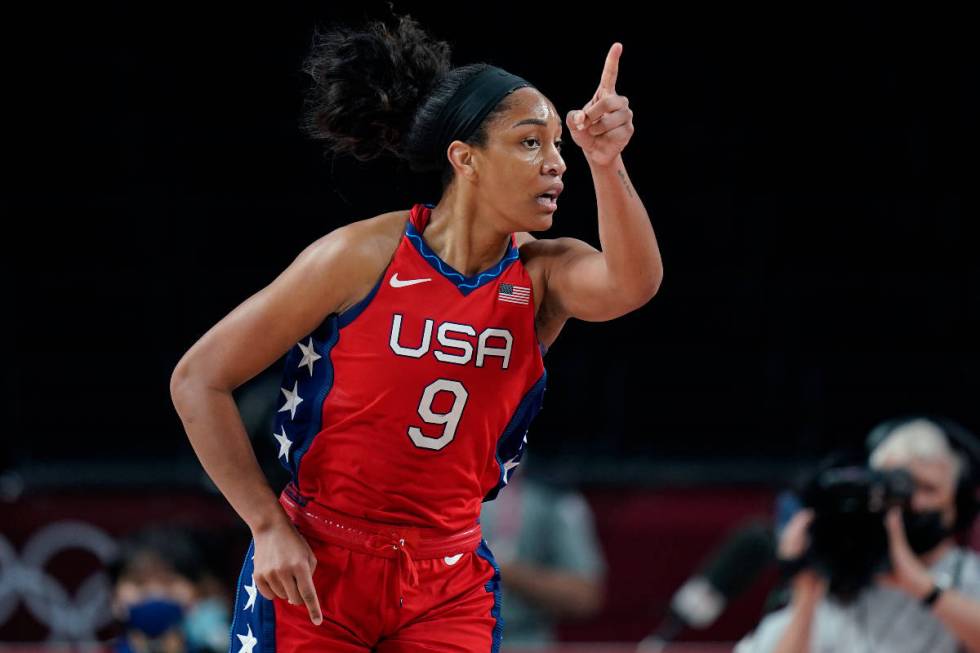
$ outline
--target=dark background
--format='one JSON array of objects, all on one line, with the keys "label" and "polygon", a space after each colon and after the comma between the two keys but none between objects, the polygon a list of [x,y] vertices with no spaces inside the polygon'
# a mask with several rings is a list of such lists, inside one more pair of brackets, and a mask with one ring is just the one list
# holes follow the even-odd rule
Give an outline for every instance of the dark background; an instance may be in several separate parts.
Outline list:
[{"label": "dark background", "polygon": [[[636,131],[622,158],[649,213],[663,253],[665,277],[659,294],[641,310],[606,324],[570,321],[545,358],[550,377],[544,408],[530,431],[532,458],[567,462],[584,478],[646,480],[679,468],[709,478],[762,475],[860,438],[877,420],[900,413],[931,409],[980,428],[977,331],[980,326],[980,264],[975,254],[978,60],[965,16],[919,5],[914,11],[862,3],[801,8],[655,3],[643,6],[506,3],[438,6],[396,2],[453,47],[455,65],[486,60],[527,78],[551,98],[562,115],[589,101],[612,42],[624,44],[617,91],[630,99]],[[382,15],[383,2],[338,9],[336,3],[278,3],[257,8],[203,3],[89,7],[36,6],[36,15],[7,21],[8,64],[5,259],[13,263],[12,306],[5,319],[15,345],[3,376],[14,428],[0,443],[0,465],[48,471],[119,462],[136,477],[197,465],[169,398],[168,379],[178,359],[211,325],[274,278],[308,243],[343,223],[437,199],[435,179],[414,178],[391,160],[364,166],[345,159],[330,160],[297,129],[305,80],[299,68],[315,24]],[[592,178],[579,149],[568,138],[564,195],[552,229],[537,237],[574,236],[599,246]],[[271,433],[253,433],[274,465]]]}]

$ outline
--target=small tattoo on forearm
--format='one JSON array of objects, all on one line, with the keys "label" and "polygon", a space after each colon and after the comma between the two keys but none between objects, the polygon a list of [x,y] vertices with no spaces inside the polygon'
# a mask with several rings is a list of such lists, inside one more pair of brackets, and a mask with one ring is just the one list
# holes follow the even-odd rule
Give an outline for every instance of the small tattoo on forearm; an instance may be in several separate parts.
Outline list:
[{"label": "small tattoo on forearm", "polygon": [[617,170],[617,173],[620,177],[630,197],[634,196],[633,192],[626,177],[624,170]]}]

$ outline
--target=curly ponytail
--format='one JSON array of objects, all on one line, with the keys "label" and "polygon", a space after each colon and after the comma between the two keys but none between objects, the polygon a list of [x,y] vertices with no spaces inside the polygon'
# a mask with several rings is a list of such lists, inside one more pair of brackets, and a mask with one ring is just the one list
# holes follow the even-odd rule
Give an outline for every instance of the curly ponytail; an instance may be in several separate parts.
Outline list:
[{"label": "curly ponytail", "polygon": [[[440,110],[467,79],[490,65],[479,63],[452,68],[450,44],[433,39],[414,18],[396,15],[397,25],[390,27],[383,21],[372,22],[364,31],[337,25],[315,33],[313,47],[303,63],[303,69],[314,81],[304,100],[303,131],[312,138],[323,142],[327,154],[346,154],[365,162],[389,153],[405,160],[413,172],[441,172],[443,190],[452,181],[453,169],[444,152],[433,154]],[[486,127],[495,115],[507,109],[506,97],[488,115],[466,143],[482,147],[487,141]]]}]

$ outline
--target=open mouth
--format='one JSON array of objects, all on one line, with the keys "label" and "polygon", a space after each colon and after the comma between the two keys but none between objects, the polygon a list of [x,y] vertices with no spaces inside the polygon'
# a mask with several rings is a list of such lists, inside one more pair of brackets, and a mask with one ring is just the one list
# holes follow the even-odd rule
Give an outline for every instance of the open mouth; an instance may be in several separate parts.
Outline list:
[{"label": "open mouth", "polygon": [[557,197],[555,193],[551,192],[537,196],[538,203],[548,209],[554,211],[557,207]]}]

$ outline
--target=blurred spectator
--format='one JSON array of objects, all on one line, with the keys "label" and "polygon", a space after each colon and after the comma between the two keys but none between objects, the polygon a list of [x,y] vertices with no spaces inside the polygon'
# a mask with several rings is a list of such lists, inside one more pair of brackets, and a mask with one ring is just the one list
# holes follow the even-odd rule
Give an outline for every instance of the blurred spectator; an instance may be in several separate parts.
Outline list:
[{"label": "blurred spectator", "polygon": [[[904,513],[896,507],[888,511],[885,522],[887,556],[890,564],[887,573],[875,575],[873,582],[863,585],[853,597],[837,597],[825,577],[811,566],[802,564],[792,579],[790,605],[766,616],[757,629],[737,644],[736,653],[854,651],[953,653],[960,650],[980,651],[980,556],[968,548],[958,547],[953,534],[970,530],[977,511],[976,439],[951,421],[920,418],[890,421],[871,434],[870,467],[881,470],[905,469],[912,477],[911,499]],[[784,561],[805,563],[812,542],[814,511],[802,508],[791,517],[779,537],[779,557]]]},{"label": "blurred spectator", "polygon": [[113,614],[122,626],[123,634],[114,642],[112,650],[116,653],[201,653],[227,651],[230,628],[230,610],[222,589],[224,584],[205,567],[200,549],[190,535],[177,529],[157,528],[141,531],[121,542],[119,557],[109,568],[113,584]]},{"label": "blurred spectator", "polygon": [[481,522],[485,537],[500,567],[503,587],[502,610],[505,645],[524,647],[543,646],[555,641],[554,625],[557,620],[583,618],[597,614],[602,604],[606,566],[595,530],[592,512],[583,496],[579,492],[549,487],[528,474],[526,453],[519,473],[511,476],[507,485],[494,500],[483,504]]}]

